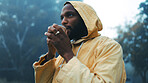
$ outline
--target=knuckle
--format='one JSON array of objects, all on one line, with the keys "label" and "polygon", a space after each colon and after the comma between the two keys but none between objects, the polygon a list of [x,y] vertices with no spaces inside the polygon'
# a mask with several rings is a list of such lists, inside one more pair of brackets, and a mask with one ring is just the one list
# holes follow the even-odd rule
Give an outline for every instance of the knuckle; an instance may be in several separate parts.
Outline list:
[{"label": "knuckle", "polygon": [[60,31],[63,30],[61,27],[59,29]]},{"label": "knuckle", "polygon": [[57,31],[54,27],[53,32],[57,32]]},{"label": "knuckle", "polygon": [[60,28],[57,30],[61,32],[59,33],[63,33],[63,30],[64,29]]},{"label": "knuckle", "polygon": [[48,33],[47,36],[49,38],[50,38],[54,35],[52,33]]},{"label": "knuckle", "polygon": [[51,29],[51,26],[49,26],[48,29]]}]

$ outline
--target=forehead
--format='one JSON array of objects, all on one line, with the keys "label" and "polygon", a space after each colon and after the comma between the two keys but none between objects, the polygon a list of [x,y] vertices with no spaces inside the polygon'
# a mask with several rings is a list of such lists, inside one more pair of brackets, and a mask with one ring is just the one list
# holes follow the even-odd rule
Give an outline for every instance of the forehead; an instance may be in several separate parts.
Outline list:
[{"label": "forehead", "polygon": [[71,11],[76,12],[76,11],[72,5],[70,4],[66,4],[63,8],[61,13],[63,13],[67,11]]}]

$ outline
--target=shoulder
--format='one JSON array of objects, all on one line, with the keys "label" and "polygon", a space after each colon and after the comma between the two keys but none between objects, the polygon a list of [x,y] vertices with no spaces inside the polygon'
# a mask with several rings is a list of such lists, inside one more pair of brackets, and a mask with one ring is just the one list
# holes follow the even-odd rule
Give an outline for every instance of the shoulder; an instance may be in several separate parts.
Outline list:
[{"label": "shoulder", "polygon": [[86,47],[93,48],[95,52],[96,51],[100,51],[101,52],[103,50],[107,50],[112,49],[112,51],[115,47],[115,49],[119,49],[122,50],[122,48],[120,44],[116,41],[115,40],[105,36],[99,36],[97,37],[96,37],[87,41],[85,44]]},{"label": "shoulder", "polygon": [[97,57],[98,56],[100,57],[98,58],[103,57],[116,57],[117,59],[117,56],[120,60],[122,57],[122,55],[123,53],[121,45],[116,41],[115,40],[108,37],[102,36],[98,37],[97,37],[93,40],[98,41],[98,43],[96,47],[95,52],[99,54],[95,56]]},{"label": "shoulder", "polygon": [[116,41],[115,40],[105,36],[97,36],[99,37],[95,37],[94,40],[93,38],[91,42],[97,43],[99,46],[110,45],[114,45],[112,44],[116,45],[120,45],[119,46],[121,45]]}]

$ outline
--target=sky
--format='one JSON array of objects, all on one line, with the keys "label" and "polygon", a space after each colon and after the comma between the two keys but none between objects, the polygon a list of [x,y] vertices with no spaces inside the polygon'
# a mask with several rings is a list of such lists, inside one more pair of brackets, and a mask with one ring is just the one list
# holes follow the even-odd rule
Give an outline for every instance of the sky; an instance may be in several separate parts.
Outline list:
[{"label": "sky", "polygon": [[102,22],[103,26],[103,30],[100,33],[105,36],[107,36],[111,38],[116,38],[118,34],[117,33],[116,29],[114,27],[121,25],[124,26],[124,24],[129,22],[133,23],[136,22],[136,18],[135,16],[141,11],[139,10],[138,9],[140,3],[146,1],[144,0],[84,0],[82,1],[92,6],[95,10],[97,14]]}]

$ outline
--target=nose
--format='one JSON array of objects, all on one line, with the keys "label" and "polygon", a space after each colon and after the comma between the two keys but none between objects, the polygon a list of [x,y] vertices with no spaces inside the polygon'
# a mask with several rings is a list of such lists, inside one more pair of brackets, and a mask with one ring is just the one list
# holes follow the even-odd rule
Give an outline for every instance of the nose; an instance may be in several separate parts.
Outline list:
[{"label": "nose", "polygon": [[68,20],[64,17],[61,22],[62,25],[64,25],[68,23]]}]

